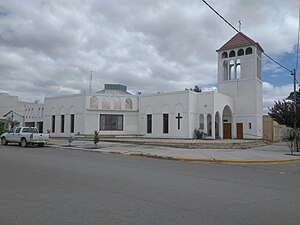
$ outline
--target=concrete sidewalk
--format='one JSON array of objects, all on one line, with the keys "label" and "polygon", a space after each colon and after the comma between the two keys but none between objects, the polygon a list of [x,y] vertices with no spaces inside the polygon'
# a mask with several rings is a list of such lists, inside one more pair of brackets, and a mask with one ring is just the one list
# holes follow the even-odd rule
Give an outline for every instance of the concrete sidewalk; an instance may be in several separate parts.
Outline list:
[{"label": "concrete sidewalk", "polygon": [[132,143],[111,142],[100,141],[96,150],[92,141],[80,140],[82,141],[76,140],[72,142],[69,148],[67,139],[57,139],[51,138],[48,145],[55,147],[62,147],[66,149],[99,152],[115,153],[122,154],[158,158],[188,161],[210,162],[229,163],[273,163],[296,162],[300,162],[300,153],[296,152],[292,156],[286,142],[278,143],[271,145],[266,145],[259,147],[244,149],[199,149],[177,148],[162,146],[154,146],[137,143],[136,144]]}]

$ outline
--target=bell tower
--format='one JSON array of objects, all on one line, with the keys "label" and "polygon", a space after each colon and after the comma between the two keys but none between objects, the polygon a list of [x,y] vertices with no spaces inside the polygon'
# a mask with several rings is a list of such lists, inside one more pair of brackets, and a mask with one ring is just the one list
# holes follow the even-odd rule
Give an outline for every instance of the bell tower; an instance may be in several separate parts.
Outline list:
[{"label": "bell tower", "polygon": [[261,64],[263,50],[260,45],[245,35],[241,32],[238,33],[226,43],[217,51],[218,55],[218,88],[219,92],[233,98],[233,122],[232,126],[233,130],[233,138],[246,138],[257,139],[262,138],[262,118],[263,114],[262,95],[262,62]]}]

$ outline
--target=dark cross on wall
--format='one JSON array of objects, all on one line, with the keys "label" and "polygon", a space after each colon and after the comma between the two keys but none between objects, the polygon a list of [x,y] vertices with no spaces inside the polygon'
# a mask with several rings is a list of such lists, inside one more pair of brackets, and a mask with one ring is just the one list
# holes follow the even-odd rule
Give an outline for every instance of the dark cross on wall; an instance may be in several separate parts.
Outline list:
[{"label": "dark cross on wall", "polygon": [[179,115],[175,117],[178,121],[178,129],[180,129],[180,120],[182,119],[182,115],[181,117],[180,113],[177,114]]}]

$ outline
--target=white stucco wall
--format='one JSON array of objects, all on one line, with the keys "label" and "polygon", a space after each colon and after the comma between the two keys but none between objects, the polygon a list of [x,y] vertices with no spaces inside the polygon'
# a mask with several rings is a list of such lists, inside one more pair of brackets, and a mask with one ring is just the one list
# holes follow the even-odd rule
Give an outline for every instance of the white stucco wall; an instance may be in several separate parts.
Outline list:
[{"label": "white stucco wall", "polygon": [[[140,96],[140,134],[148,137],[169,138],[174,138],[178,137],[185,138],[189,137],[189,110],[188,112],[189,104],[189,91],[180,91],[176,92],[159,93],[150,95],[144,95]],[[165,113],[169,114],[169,133],[163,133],[163,114]],[[148,135],[146,128],[147,118],[147,114],[152,114],[152,133]],[[178,129],[178,120],[175,118],[178,116],[178,112],[182,118],[180,121],[180,129]]]},{"label": "white stucco wall", "polygon": [[6,114],[12,110],[16,112],[24,113],[25,107],[28,103],[19,101],[19,97],[17,96],[11,95],[7,93],[0,93],[0,117],[4,116]]},{"label": "white stucco wall", "polygon": [[[148,137],[171,138],[194,138],[194,130],[199,128],[200,118],[201,113],[204,117],[204,132],[208,133],[207,116],[211,114],[211,123],[215,124],[215,116],[218,111],[219,118],[219,132],[222,132],[222,111],[226,105],[233,107],[233,101],[231,97],[221,94],[216,91],[198,93],[190,91],[183,91],[179,92],[162,93],[145,96],[141,96],[140,105],[140,133]],[[169,113],[169,134],[163,134],[163,113]],[[147,134],[147,114],[152,114],[152,134]],[[180,130],[177,129],[178,123],[176,117],[179,112],[182,116]],[[215,127],[211,125],[212,133],[211,138],[215,138]]]},{"label": "white stucco wall", "polygon": [[[137,96],[125,95],[116,95],[112,96],[107,94],[92,93],[94,94],[81,94],[56,97],[50,97],[45,99],[44,116],[44,130],[52,130],[52,115],[55,115],[55,133],[51,132],[51,136],[70,136],[70,126],[71,114],[75,114],[74,134],[92,135],[94,131],[100,129],[100,114],[108,114],[123,115],[123,131],[100,131],[100,134],[107,135],[126,135],[131,134],[138,135],[138,105]],[[65,115],[64,133],[61,132],[61,115]],[[108,102],[108,108],[104,109],[102,108],[103,99]],[[126,101],[131,102],[132,107],[128,109],[128,103],[126,107]],[[91,98],[95,99],[91,106]],[[119,103],[119,104],[115,104],[115,100]],[[117,108],[114,107],[118,105]]]},{"label": "white stucco wall", "polygon": [[[96,94],[87,94],[85,103],[86,111],[85,123],[86,125],[85,134],[93,134],[95,130],[99,130],[100,128],[100,114],[113,115],[123,115],[123,130],[112,131],[108,130],[100,130],[101,135],[138,135],[138,96],[117,94],[112,95],[108,94],[94,93]],[[99,105],[95,108],[91,107],[90,100],[92,97],[96,97]],[[125,102],[130,102],[132,103],[130,108],[127,108],[130,106]],[[105,106],[107,103],[108,107]]]},{"label": "white stucco wall", "polygon": [[[45,131],[49,130],[52,131],[52,115],[55,115],[55,133],[50,132],[51,136],[70,136],[70,115],[73,114],[75,115],[74,128],[74,133],[77,134],[77,133],[84,134],[85,132],[85,94],[78,94],[76,95],[72,95],[56,97],[51,97],[45,98],[44,109],[44,129]],[[65,115],[65,129],[64,133],[61,133],[61,115]]]}]

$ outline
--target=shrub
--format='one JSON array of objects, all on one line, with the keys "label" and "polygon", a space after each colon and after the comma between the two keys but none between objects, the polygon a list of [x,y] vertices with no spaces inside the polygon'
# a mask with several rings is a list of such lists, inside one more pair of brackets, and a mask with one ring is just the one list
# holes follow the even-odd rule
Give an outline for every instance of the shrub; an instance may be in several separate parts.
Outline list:
[{"label": "shrub", "polygon": [[94,134],[94,141],[93,139],[95,146],[96,149],[97,147],[97,145],[100,140],[100,138],[99,131],[96,131],[95,129]]},{"label": "shrub", "polygon": [[74,137],[71,135],[70,135],[67,140],[68,140],[69,146],[71,146],[71,144],[74,140]]},{"label": "shrub", "polygon": [[205,132],[202,131],[204,130],[199,129],[195,129],[194,132],[194,138],[197,139],[203,139],[204,136],[205,138]]}]

